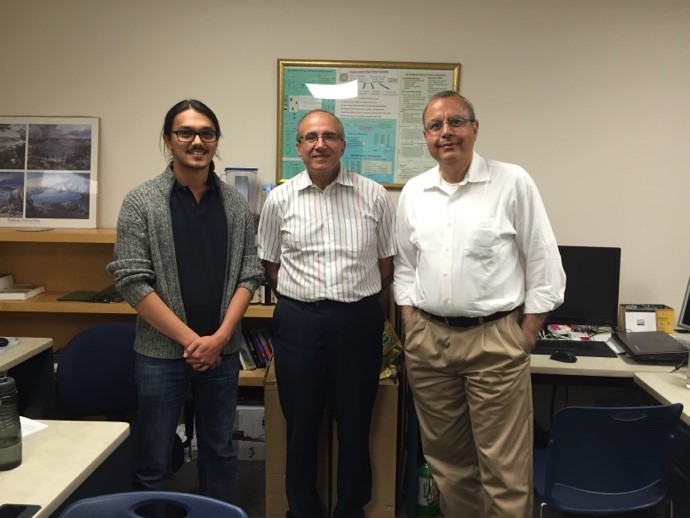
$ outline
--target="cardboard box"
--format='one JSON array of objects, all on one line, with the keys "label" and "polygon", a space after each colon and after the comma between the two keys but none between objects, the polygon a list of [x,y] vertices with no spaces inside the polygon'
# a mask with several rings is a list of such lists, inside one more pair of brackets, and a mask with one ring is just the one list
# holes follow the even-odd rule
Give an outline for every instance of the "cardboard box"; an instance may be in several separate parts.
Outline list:
[{"label": "cardboard box", "polygon": [[[374,409],[370,439],[373,484],[372,491],[372,498],[365,508],[366,518],[395,518],[395,513],[398,434],[397,430],[398,398],[398,385],[395,380],[387,379],[380,382]],[[265,381],[264,396],[266,411],[266,517],[286,516],[287,502],[285,494],[285,422],[280,407],[275,374],[271,364],[268,369]],[[328,419],[325,413],[319,437],[317,476],[317,488],[324,506],[321,516],[328,517],[336,505],[337,442],[335,434],[335,424]]]},{"label": "cardboard box", "polygon": [[237,454],[238,460],[245,460],[252,461],[265,459],[265,431],[264,406],[244,405],[238,405],[233,428],[233,446]]},{"label": "cardboard box", "polygon": [[673,331],[674,313],[673,308],[660,304],[621,304],[619,308],[619,329],[622,331],[634,332],[639,331],[661,331],[669,333]]}]

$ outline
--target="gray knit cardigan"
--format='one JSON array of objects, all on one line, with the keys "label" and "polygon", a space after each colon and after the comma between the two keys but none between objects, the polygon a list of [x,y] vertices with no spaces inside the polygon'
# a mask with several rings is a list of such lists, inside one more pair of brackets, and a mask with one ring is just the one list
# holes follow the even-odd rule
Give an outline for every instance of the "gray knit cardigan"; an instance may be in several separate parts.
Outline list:
[{"label": "gray knit cardigan", "polygon": [[[114,260],[107,265],[107,270],[114,275],[116,286],[126,301],[133,306],[154,290],[181,320],[186,322],[177,269],[170,209],[170,196],[176,181],[170,166],[162,174],[137,186],[126,195],[122,205],[117,224],[117,236],[114,252]],[[216,174],[212,173],[218,185],[227,219],[227,230],[228,254],[223,301],[219,318],[219,325],[222,320],[229,301],[238,286],[244,287],[254,292],[263,279],[263,269],[258,259],[254,236],[255,230],[253,217],[246,201],[238,191],[220,180]],[[143,318],[137,317],[134,349],[145,356],[167,359],[177,359],[182,357],[183,350],[181,346],[149,325]],[[237,352],[244,338],[238,325],[222,353]]]}]

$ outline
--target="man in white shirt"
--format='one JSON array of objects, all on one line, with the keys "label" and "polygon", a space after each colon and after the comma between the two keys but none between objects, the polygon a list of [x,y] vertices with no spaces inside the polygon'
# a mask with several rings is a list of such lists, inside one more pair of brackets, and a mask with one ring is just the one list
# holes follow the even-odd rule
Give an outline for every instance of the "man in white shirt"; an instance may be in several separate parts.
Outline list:
[{"label": "man in white shirt", "polygon": [[380,184],[349,171],[339,162],[345,148],[344,130],[339,119],[329,112],[318,109],[308,113],[298,122],[296,149],[306,168],[302,173],[274,189],[266,200],[259,223],[259,252],[268,280],[278,297],[272,321],[274,344],[274,364],[281,406],[287,426],[286,492],[289,506],[288,518],[321,518],[323,507],[316,490],[316,457],[318,434],[326,402],[337,425],[338,450],[337,501],[332,517],[364,518],[363,508],[370,499],[372,478],[369,451],[369,432],[381,361],[384,315],[380,300],[392,281],[395,247],[393,230],[394,208],[386,191]]},{"label": "man in white shirt", "polygon": [[396,219],[398,254],[395,258],[395,297],[405,325],[405,354],[407,371],[416,406],[424,454],[441,493],[441,511],[445,517],[485,517],[526,518],[532,516],[532,404],[529,355],[548,312],[563,302],[565,279],[555,238],[536,186],[524,168],[483,158],[473,151],[479,125],[472,104],[454,91],[447,91],[434,95],[423,112],[424,136],[430,153],[439,165],[409,180],[401,192]]}]

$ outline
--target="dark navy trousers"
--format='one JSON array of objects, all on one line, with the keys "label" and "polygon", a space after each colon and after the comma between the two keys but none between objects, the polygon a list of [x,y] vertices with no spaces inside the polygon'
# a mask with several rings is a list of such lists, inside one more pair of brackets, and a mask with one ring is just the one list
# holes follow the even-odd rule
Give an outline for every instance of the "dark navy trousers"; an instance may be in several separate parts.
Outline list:
[{"label": "dark navy trousers", "polygon": [[281,407],[286,420],[287,432],[286,491],[289,508],[287,518],[321,518],[321,503],[316,489],[318,436],[326,403],[337,428],[338,451],[337,486],[337,501],[333,514],[334,518],[364,517],[363,508],[371,498],[371,464],[369,452],[369,435],[372,411],[377,391],[381,361],[384,315],[376,295],[351,303],[324,301],[306,303],[283,297],[279,298],[273,315],[274,363]]}]

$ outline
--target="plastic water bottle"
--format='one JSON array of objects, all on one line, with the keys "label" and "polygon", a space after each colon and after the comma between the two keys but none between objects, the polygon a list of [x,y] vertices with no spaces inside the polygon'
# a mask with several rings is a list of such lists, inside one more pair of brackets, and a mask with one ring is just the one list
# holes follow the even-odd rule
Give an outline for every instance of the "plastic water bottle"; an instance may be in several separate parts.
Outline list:
[{"label": "plastic water bottle", "polygon": [[15,380],[4,373],[0,373],[0,471],[9,470],[20,465],[22,460],[22,451],[21,430],[18,409],[18,392],[16,386]]},{"label": "plastic water bottle", "polygon": [[437,517],[439,513],[439,492],[432,476],[431,470],[425,461],[418,469],[418,483],[417,504],[416,513],[418,517]]}]

